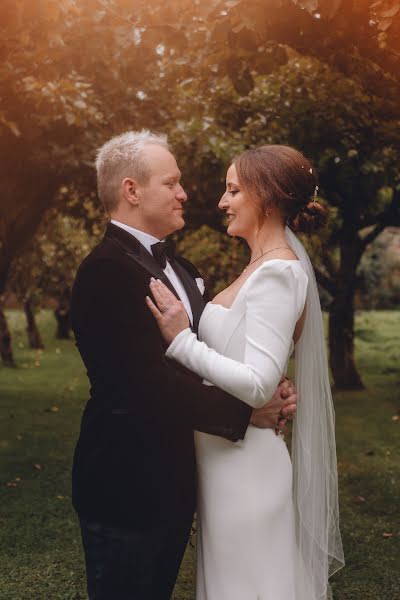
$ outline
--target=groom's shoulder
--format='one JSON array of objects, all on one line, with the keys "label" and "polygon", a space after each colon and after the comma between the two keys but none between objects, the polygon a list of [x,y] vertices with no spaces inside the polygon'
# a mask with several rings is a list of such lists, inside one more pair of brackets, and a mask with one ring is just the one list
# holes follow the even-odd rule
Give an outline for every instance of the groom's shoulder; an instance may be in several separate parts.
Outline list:
[{"label": "groom's shoulder", "polygon": [[107,275],[110,273],[125,275],[127,270],[131,271],[133,261],[127,260],[127,258],[120,248],[107,238],[103,238],[89,253],[83,260],[78,269],[76,279],[81,279],[96,273]]},{"label": "groom's shoulder", "polygon": [[80,270],[85,269],[89,267],[93,264],[99,261],[110,260],[116,260],[120,259],[119,253],[116,250],[109,242],[107,239],[103,238],[97,245],[93,247],[87,256],[82,261],[79,268]]}]

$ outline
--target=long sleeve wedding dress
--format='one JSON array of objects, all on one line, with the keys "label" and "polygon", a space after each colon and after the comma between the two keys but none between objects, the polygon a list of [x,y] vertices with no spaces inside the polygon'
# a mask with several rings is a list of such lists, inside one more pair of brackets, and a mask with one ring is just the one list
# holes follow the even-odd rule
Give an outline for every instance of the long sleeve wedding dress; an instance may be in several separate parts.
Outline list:
[{"label": "long sleeve wedding dress", "polygon": [[[250,425],[244,440],[234,443],[222,438],[199,432],[195,433],[198,474],[197,600],[316,600],[298,551],[292,490],[292,465],[285,442],[270,429],[259,429]],[[182,331],[168,348],[167,355],[203,377],[208,384],[216,385],[254,407],[262,406],[273,394],[286,367],[293,348],[292,340],[295,326],[303,311],[306,301],[308,278],[299,261],[274,259],[266,261],[251,274],[240,289],[231,307],[207,303],[200,322],[199,339],[188,329]]]}]

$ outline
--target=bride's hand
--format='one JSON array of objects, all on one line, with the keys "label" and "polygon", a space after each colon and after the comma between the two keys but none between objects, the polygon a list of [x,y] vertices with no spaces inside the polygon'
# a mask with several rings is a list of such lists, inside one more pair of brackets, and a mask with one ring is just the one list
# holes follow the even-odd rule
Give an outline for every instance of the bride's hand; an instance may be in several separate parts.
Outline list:
[{"label": "bride's hand", "polygon": [[159,280],[152,278],[150,284],[150,290],[156,302],[156,306],[148,295],[146,301],[148,306],[156,320],[162,335],[166,342],[170,344],[179,333],[190,326],[187,313],[182,302],[178,300],[164,284]]}]

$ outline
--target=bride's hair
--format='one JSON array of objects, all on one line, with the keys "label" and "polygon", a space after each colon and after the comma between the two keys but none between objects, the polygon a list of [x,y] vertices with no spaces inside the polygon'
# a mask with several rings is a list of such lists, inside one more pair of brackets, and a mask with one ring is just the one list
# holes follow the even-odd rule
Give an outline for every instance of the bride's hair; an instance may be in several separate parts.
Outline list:
[{"label": "bride's hair", "polygon": [[270,205],[277,207],[281,213],[286,223],[293,231],[311,233],[322,227],[326,222],[327,210],[314,199],[318,190],[316,173],[310,161],[294,148],[283,145],[266,145],[260,147],[247,150],[233,160],[238,176],[239,181],[244,191],[248,193],[250,198],[256,198],[262,201],[261,213],[264,215]]}]

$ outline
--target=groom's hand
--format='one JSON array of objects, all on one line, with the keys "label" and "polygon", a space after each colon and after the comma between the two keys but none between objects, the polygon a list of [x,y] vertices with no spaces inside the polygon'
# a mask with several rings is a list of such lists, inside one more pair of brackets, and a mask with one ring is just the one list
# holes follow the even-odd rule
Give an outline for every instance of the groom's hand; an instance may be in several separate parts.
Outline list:
[{"label": "groom's hand", "polygon": [[287,420],[292,420],[296,412],[297,398],[297,393],[292,383],[288,378],[283,378],[280,383],[272,398],[262,407],[257,409],[253,409],[250,421],[251,424],[260,428],[272,428],[278,431],[283,430]]}]

